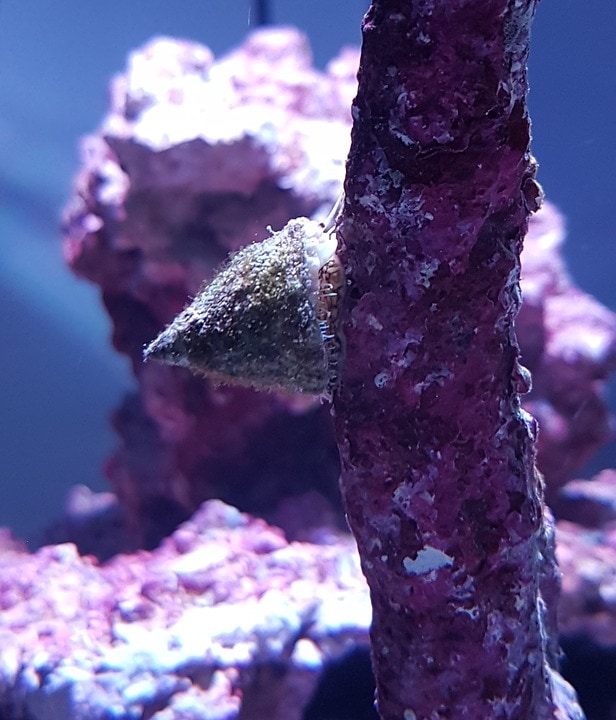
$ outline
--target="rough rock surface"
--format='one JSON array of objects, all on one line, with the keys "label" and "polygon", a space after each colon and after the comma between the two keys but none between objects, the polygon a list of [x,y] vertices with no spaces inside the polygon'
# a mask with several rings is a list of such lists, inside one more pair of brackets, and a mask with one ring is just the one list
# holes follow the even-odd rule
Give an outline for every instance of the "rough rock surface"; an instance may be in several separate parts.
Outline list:
[{"label": "rough rock surface", "polygon": [[326,545],[287,543],[281,532],[218,501],[210,501],[154,551],[119,557],[101,567],[90,557],[80,557],[72,544],[46,547],[29,556],[5,536],[0,551],[0,716],[4,719],[54,720],[133,719],[146,717],[156,720],[262,718],[299,720],[313,693],[323,668],[358,643],[366,643],[371,614],[369,597],[351,538],[339,536]]},{"label": "rough rock surface", "polygon": [[520,303],[520,256],[529,213],[536,210],[541,193],[534,178],[526,103],[526,59],[534,0],[488,0],[475,3],[374,0],[364,20],[358,93],[353,105],[353,132],[345,182],[345,206],[339,227],[341,259],[347,282],[339,313],[346,352],[333,405],[342,469],[341,490],[372,598],[371,644],[379,711],[383,719],[448,717],[538,720],[582,717],[571,691],[557,673],[555,606],[558,581],[550,526],[544,519],[542,483],[535,467],[536,422],[521,407],[520,395],[529,391],[530,377],[520,363],[514,322]]},{"label": "rough rock surface", "polygon": [[345,50],[321,73],[313,69],[306,38],[293,29],[271,29],[253,33],[239,49],[215,63],[209,49],[193,43],[158,38],[130,56],[127,72],[113,81],[110,112],[98,134],[83,141],[84,165],[65,217],[65,255],[74,271],[98,284],[113,324],[114,347],[130,357],[140,387],[137,395],[127,398],[113,419],[123,444],[108,464],[107,473],[127,517],[132,546],[153,547],[204,500],[215,496],[281,524],[295,537],[307,537],[322,524],[317,513],[292,512],[295,524],[285,524],[289,501],[318,494],[317,506],[342,521],[336,484],[338,463],[327,411],[314,399],[252,392],[242,388],[216,387],[184,370],[142,363],[142,349],[181,309],[230,252],[266,235],[268,224],[279,230],[291,216],[326,216],[340,191],[349,139],[350,107],[356,84],[357,51]]},{"label": "rough rock surface", "polygon": [[[125,399],[113,419],[122,444],[106,468],[128,526],[124,548],[153,547],[207,498],[218,497],[279,524],[294,537],[308,537],[325,524],[342,521],[337,489],[338,461],[327,409],[305,398],[261,394],[235,387],[216,387],[181,370],[141,363],[142,348],[178,313],[229,252],[263,236],[268,223],[278,230],[292,216],[326,213],[339,190],[349,141],[351,101],[356,91],[357,52],[346,50],[322,74],[312,69],[306,39],[295,30],[281,29],[253,33],[241,47],[216,63],[207,47],[159,38],[131,55],[126,73],[113,81],[110,111],[99,132],[83,142],[83,167],[65,218],[65,254],[74,271],[98,285],[114,327],[114,347],[130,357],[138,383],[138,393]],[[573,286],[558,255],[564,234],[562,220],[550,205],[532,219],[523,257],[522,286],[525,300],[517,322],[523,362],[534,374],[534,389],[524,402],[540,418],[539,465],[554,491],[605,440],[610,430],[610,417],[602,396],[603,380],[614,365],[616,329],[613,315]],[[317,512],[305,513],[309,497],[329,516],[324,524]],[[70,522],[63,537],[79,541],[79,528]],[[116,531],[107,546],[118,547]]]},{"label": "rough rock surface", "polygon": [[600,529],[588,529],[567,521],[560,521],[556,529],[557,555],[562,575],[562,592],[559,608],[559,628],[564,635],[584,635],[598,645],[616,647],[616,522],[607,523]]},{"label": "rough rock surface", "polygon": [[560,491],[556,505],[560,519],[572,521],[587,528],[601,529],[609,523],[616,523],[616,470],[611,469],[603,471],[591,480],[573,480],[566,484]]},{"label": "rough rock surface", "polygon": [[614,436],[614,421],[605,402],[606,380],[616,367],[616,315],[593,298],[576,287],[565,267],[560,252],[565,237],[564,220],[553,206],[546,202],[543,208],[531,220],[522,255],[521,285],[523,302],[516,321],[516,328],[522,351],[522,362],[532,371],[532,390],[524,399],[524,407],[537,419],[540,429],[538,441],[538,466],[546,478],[548,502],[555,502],[558,489],[607,441]]},{"label": "rough rock surface", "polygon": [[[345,655],[356,643],[367,644],[371,605],[353,542],[330,533],[322,546],[285,542],[279,531],[258,520],[252,520],[216,500],[206,504],[155,551],[119,556],[101,567],[91,558],[79,557],[72,545],[46,547],[31,555],[5,531],[0,532],[0,717],[4,720],[26,717],[37,720],[106,718],[105,708],[113,708],[116,720],[146,716],[162,720],[250,717],[276,687],[281,692],[267,710],[269,717],[292,720],[302,707],[316,705],[323,669]],[[560,625],[565,635],[590,637],[599,646],[616,645],[616,533],[611,529],[596,533],[562,521],[557,528],[557,552],[564,576],[560,610]],[[250,703],[241,703],[247,686],[253,687]],[[338,681],[332,696],[344,692]]]}]

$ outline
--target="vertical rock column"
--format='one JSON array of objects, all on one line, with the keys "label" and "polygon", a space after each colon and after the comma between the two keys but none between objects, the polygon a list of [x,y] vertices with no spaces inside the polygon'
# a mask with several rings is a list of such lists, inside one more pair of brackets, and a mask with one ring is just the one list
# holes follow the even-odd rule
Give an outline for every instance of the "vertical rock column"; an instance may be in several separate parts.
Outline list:
[{"label": "vertical rock column", "polygon": [[519,304],[519,257],[529,215],[541,198],[529,149],[526,68],[529,31],[535,0],[374,0],[364,21],[362,54],[346,183],[346,203],[339,230],[347,284],[339,313],[346,354],[340,368],[340,386],[333,401],[342,465],[342,492],[371,592],[373,608],[372,645],[379,711],[383,719],[417,720],[501,718],[526,720],[553,717],[561,680],[553,673],[552,613],[545,613],[542,592],[553,595],[556,572],[544,522],[541,483],[535,469],[535,422],[520,408],[520,394],[528,390],[529,375],[520,365],[514,323]]}]

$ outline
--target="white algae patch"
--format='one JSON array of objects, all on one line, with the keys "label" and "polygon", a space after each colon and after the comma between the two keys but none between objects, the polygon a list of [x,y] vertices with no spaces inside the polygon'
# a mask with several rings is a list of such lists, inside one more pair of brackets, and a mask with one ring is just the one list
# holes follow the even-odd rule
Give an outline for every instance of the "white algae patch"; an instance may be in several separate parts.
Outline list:
[{"label": "white algae patch", "polygon": [[451,566],[453,563],[453,558],[442,551],[429,545],[418,552],[417,556],[414,560],[407,556],[403,560],[403,565],[405,570],[408,574],[419,575],[425,574],[442,568]]}]

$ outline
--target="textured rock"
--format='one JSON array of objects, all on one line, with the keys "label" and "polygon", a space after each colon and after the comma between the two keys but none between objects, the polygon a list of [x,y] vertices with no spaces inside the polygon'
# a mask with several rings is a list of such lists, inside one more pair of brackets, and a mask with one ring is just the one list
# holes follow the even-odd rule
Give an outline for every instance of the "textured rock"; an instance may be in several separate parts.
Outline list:
[{"label": "textured rock", "polygon": [[339,315],[347,351],[334,401],[335,423],[341,453],[343,498],[370,589],[374,615],[371,638],[379,711],[383,718],[501,718],[527,720],[582,716],[571,692],[556,673],[555,620],[544,604],[556,594],[557,577],[549,526],[543,519],[542,488],[535,466],[536,422],[520,408],[520,395],[529,389],[529,373],[521,367],[513,323],[520,303],[520,254],[529,211],[535,210],[540,194],[529,152],[529,126],[525,102],[528,33],[535,2],[506,0],[470,3],[375,0],[364,20],[358,94],[353,107],[354,124],[345,185],[346,201],[339,232],[347,284]]},{"label": "textured rock", "polygon": [[612,679],[616,670],[616,470],[605,470],[591,480],[577,480],[567,483],[562,489],[557,502],[558,511],[563,518],[576,518],[577,524],[563,519],[558,524],[556,534],[557,555],[562,576],[562,591],[559,607],[559,624],[563,649],[565,653],[563,673],[574,684],[590,720],[609,720],[616,712],[616,687]]},{"label": "textured rock", "polygon": [[[240,388],[216,388],[184,371],[140,363],[142,348],[184,305],[228,254],[301,213],[324,217],[339,189],[347,147],[357,56],[346,51],[321,74],[312,70],[305,40],[291,29],[255,33],[240,49],[215,63],[209,50],[195,44],[159,39],[132,55],[127,73],[113,82],[111,111],[99,133],[84,142],[84,167],[66,215],[65,255],[76,272],[99,285],[114,327],[114,345],[132,360],[140,394],[127,398],[113,419],[123,444],[107,467],[118,497],[76,489],[69,500],[68,523],[53,529],[50,540],[75,539],[83,551],[108,557],[124,549],[156,545],[208,497],[221,497],[270,519],[293,536],[317,545],[288,545],[278,531],[212,502],[153,551],[118,557],[102,567],[65,545],[27,555],[19,542],[0,529],[0,717],[58,718],[151,717],[160,720],[251,717],[293,718],[311,695],[324,664],[367,636],[369,606],[353,545],[336,530],[343,523],[336,490],[338,466],[327,410],[304,398],[256,394]],[[507,197],[526,137],[524,118],[514,112],[516,132],[485,139],[510,148],[474,176],[462,153],[464,133],[483,119],[480,112],[449,134],[450,110],[463,122],[466,96],[479,109],[492,82],[460,85],[460,107],[450,105],[434,65],[433,93],[411,121],[409,134],[394,124],[395,155],[427,147],[430,162],[395,169],[402,175],[415,172],[422,197],[403,193],[394,172],[388,186],[371,187],[359,197],[363,213],[374,212],[376,235],[387,227],[377,209],[399,203],[397,234],[409,217],[422,220],[404,239],[411,253],[436,230],[402,285],[413,306],[413,331],[428,317],[429,343],[437,341],[443,309],[468,366],[474,364],[474,334],[464,320],[485,288],[472,282],[507,211],[481,235],[482,216],[469,224],[460,205],[460,243],[454,248],[437,244],[451,218],[435,211],[437,179],[444,173],[464,182],[485,215]],[[515,322],[524,362],[534,373],[534,388],[522,401],[540,418],[539,462],[553,491],[610,434],[610,419],[602,398],[603,382],[614,365],[614,316],[572,285],[559,256],[564,229],[558,213],[548,205],[532,217],[523,255],[522,286],[525,301]],[[491,486],[499,471],[484,480],[465,472],[482,436],[473,436],[474,423],[488,416],[493,385],[469,393],[462,431],[440,459],[418,434],[410,450],[416,492],[396,494],[397,509],[416,514],[418,533],[430,523],[452,546],[420,546],[412,532],[398,571],[434,615],[440,607],[429,602],[445,573],[456,574],[461,554],[479,581],[494,573],[494,593],[475,605],[471,587],[454,583],[458,607],[455,632],[431,658],[438,666],[450,642],[473,654],[475,613],[484,620],[493,603],[527,599],[536,590],[531,572],[546,560],[543,595],[555,610],[556,584],[550,565],[549,532],[544,559],[517,544],[511,556],[528,560],[528,574],[518,586],[510,581],[520,569],[499,567],[496,554],[517,534],[539,523],[537,499],[510,492],[507,534],[499,535],[497,520],[507,501]],[[563,632],[610,645],[616,637],[613,595],[614,539],[610,501],[605,499],[605,475],[598,484],[566,486],[567,516],[601,524],[599,533],[561,522],[556,536],[565,582],[560,611]],[[401,338],[383,340],[382,329],[397,322],[398,298],[392,286],[373,286],[368,299],[366,351],[374,362],[394,357],[394,374],[375,366],[362,390],[392,399],[401,379],[424,372],[430,357],[422,353],[421,332]],[[404,441],[407,427],[418,427],[416,410],[433,409],[442,441],[452,426],[447,356],[453,344],[438,347],[439,358],[429,374],[403,388],[400,398],[420,403],[391,430],[386,442]],[[495,612],[484,626],[496,652],[502,639],[511,653],[526,637]],[[434,317],[426,312],[428,297],[445,287],[445,264],[458,269],[468,260],[455,303],[437,297]],[[418,5],[415,45],[429,55],[449,26],[431,33]],[[570,688],[548,667],[553,696],[562,698],[560,718],[576,717]],[[365,431],[346,454],[376,453],[369,426],[381,418],[365,403]],[[395,562],[385,517],[368,563]],[[375,252],[356,264],[380,279],[380,256]],[[440,483],[443,466],[460,463],[459,484]],[[494,187],[479,176],[502,168],[503,187]],[[530,178],[522,185],[529,207],[536,203],[537,189]],[[356,514],[365,526],[375,518],[370,502]],[[479,17],[467,8],[465,21],[480,27],[493,8]],[[501,243],[519,248],[520,223]],[[513,423],[524,441],[528,419],[520,412]],[[487,693],[495,691],[497,677],[482,668]],[[374,129],[381,140],[388,129],[376,111]],[[495,275],[514,261],[496,259]],[[476,235],[485,243],[465,256]],[[466,33],[446,52],[463,49]],[[520,369],[516,391],[523,389],[526,374]],[[395,598],[396,582],[381,586]],[[393,155],[377,157],[381,171]],[[510,360],[516,352],[504,333]],[[468,375],[475,382],[483,360]],[[461,493],[476,492],[460,506]],[[495,436],[505,448],[507,432]],[[431,263],[429,252],[444,252]],[[528,452],[519,461],[528,470]],[[428,471],[437,466],[439,482]]]},{"label": "textured rock", "polygon": [[366,642],[371,613],[369,598],[351,538],[337,537],[328,545],[288,544],[280,532],[217,501],[211,501],[153,552],[119,557],[100,567],[90,558],[79,556],[71,544],[46,547],[31,556],[8,543],[0,552],[0,717],[8,719],[27,717],[33,720],[113,718],[124,720],[145,717],[156,719],[267,717],[280,720],[299,719],[327,662],[339,658],[352,644]]},{"label": "textured rock", "polygon": [[[113,325],[114,346],[130,358],[138,381],[138,394],[126,399],[113,418],[122,444],[106,468],[128,526],[123,547],[118,541],[116,516],[99,514],[94,520],[96,533],[110,536],[101,557],[114,548],[153,547],[207,498],[218,497],[275,522],[294,522],[284,528],[302,538],[323,531],[318,513],[304,514],[305,526],[297,525],[303,513],[290,509],[293,501],[303,508],[305,495],[313,498],[340,527],[344,524],[337,492],[338,459],[327,410],[310,399],[258,394],[235,387],[214,387],[182,370],[141,363],[142,348],[176,315],[230,252],[265,236],[267,224],[279,230],[289,218],[304,214],[325,215],[339,190],[349,141],[350,107],[356,88],[357,53],[345,51],[321,74],[312,69],[306,41],[297,31],[278,29],[255,33],[237,50],[216,62],[207,47],[168,39],[154,41],[132,55],[126,73],[113,82],[111,110],[99,133],[83,142],[84,165],[65,219],[65,254],[74,271],[98,284]],[[614,364],[614,316],[572,285],[559,254],[564,233],[561,217],[548,205],[532,219],[523,254],[522,288],[525,300],[516,322],[523,362],[534,374],[534,388],[523,403],[540,419],[539,466],[545,475],[549,498],[608,436],[611,422],[603,397],[603,381]],[[88,534],[70,522],[71,533],[61,536],[82,543]],[[100,523],[113,527],[106,534]]]},{"label": "textured rock", "polygon": [[[65,217],[65,255],[75,272],[98,284],[113,325],[113,345],[130,358],[139,384],[138,394],[126,400],[113,419],[123,444],[108,464],[106,471],[128,519],[130,545],[153,547],[204,500],[216,496],[254,513],[284,521],[279,504],[315,491],[343,525],[337,489],[338,462],[327,411],[316,400],[282,395],[261,395],[243,388],[215,387],[183,370],[142,363],[142,349],[181,309],[230,252],[265,236],[268,224],[279,230],[291,216],[326,217],[340,190],[349,140],[350,106],[356,83],[357,53],[345,50],[323,73],[314,71],[305,37],[293,29],[269,29],[252,34],[239,49],[215,63],[209,50],[194,43],[158,39],[132,54],[126,74],[114,79],[110,112],[98,134],[83,141],[84,166]],[[321,527],[294,528],[303,538]]]},{"label": "textured rock", "polygon": [[521,282],[523,301],[516,323],[524,364],[532,371],[532,391],[524,398],[524,407],[537,419],[540,429],[538,441],[538,465],[546,479],[548,502],[554,502],[559,488],[614,434],[614,421],[605,402],[606,380],[616,366],[616,315],[574,285],[560,255],[565,235],[563,219],[552,205],[546,202],[542,210],[532,217],[524,245]]},{"label": "textured rock", "polygon": [[566,484],[561,490],[556,505],[560,518],[573,521],[588,528],[601,528],[609,523],[616,523],[616,470],[605,470],[591,480],[574,480]]},{"label": "textured rock", "polygon": [[[263,717],[253,714],[269,697],[268,717],[292,720],[305,707],[312,709],[311,719],[319,718],[344,689],[335,681],[326,698],[316,689],[329,662],[335,667],[350,647],[367,642],[371,606],[353,542],[330,532],[321,545],[287,544],[279,531],[215,501],[206,504],[155,551],[119,557],[104,565],[77,555],[72,544],[44,548],[31,555],[4,531],[0,535],[0,716],[5,720],[22,717],[26,707],[30,720],[108,717],[104,710],[111,707],[119,720],[151,712],[157,720],[214,718]],[[559,622],[569,638],[581,634],[608,648],[616,636],[616,607],[613,596],[616,536],[612,530],[599,535],[562,522],[557,529],[559,559],[564,575]],[[354,674],[354,697],[365,692]],[[250,702],[241,703],[241,689],[245,698],[251,686]],[[93,504],[74,497],[73,506]]]},{"label": "textured rock", "polygon": [[584,636],[601,646],[616,646],[616,522],[609,523],[601,531],[588,529],[567,521],[561,521],[557,528],[557,554],[562,576],[562,594],[559,607],[559,625],[563,635]]}]

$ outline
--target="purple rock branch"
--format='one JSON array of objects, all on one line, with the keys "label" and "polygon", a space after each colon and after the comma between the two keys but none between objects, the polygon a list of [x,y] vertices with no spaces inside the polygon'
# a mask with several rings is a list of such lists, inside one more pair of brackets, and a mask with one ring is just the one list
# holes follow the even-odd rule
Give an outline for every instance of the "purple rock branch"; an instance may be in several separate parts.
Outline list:
[{"label": "purple rock branch", "polygon": [[340,228],[341,256],[348,279],[340,317],[347,350],[333,407],[341,455],[343,496],[370,589],[373,607],[372,646],[379,712],[384,719],[499,718],[527,720],[582,716],[564,681],[555,673],[554,618],[544,609],[556,599],[557,576],[549,528],[544,517],[542,481],[535,467],[535,421],[521,409],[520,395],[529,390],[529,374],[520,364],[514,322],[520,303],[520,253],[530,211],[536,210],[541,196],[529,147],[526,65],[534,0],[374,0],[364,21],[362,55],[345,189],[346,203]]}]

